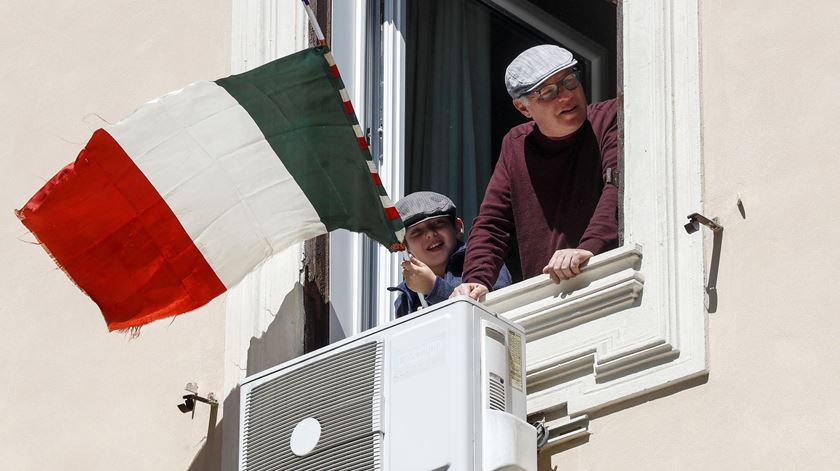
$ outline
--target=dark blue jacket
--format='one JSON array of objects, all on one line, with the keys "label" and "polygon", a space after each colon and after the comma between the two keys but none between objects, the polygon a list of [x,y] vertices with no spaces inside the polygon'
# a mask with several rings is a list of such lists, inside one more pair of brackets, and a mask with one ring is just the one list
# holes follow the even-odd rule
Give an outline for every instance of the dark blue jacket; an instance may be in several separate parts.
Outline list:
[{"label": "dark blue jacket", "polygon": [[[432,305],[448,299],[451,294],[461,281],[466,247],[464,243],[460,242],[450,257],[443,277],[437,276],[432,290],[426,297],[427,304]],[[411,291],[403,281],[396,287],[389,287],[388,290],[401,293],[394,302],[396,317],[400,317],[415,312],[421,305],[417,293]],[[492,288],[493,290],[502,288],[512,283],[512,276],[504,264],[496,281]]]}]

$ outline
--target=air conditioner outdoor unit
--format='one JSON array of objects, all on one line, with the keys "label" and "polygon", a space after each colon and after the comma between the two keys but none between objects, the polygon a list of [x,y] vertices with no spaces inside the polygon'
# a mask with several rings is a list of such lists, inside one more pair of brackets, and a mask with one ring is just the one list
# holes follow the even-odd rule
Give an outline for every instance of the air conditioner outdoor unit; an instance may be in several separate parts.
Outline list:
[{"label": "air conditioner outdoor unit", "polygon": [[240,471],[275,470],[386,470],[390,471],[435,470],[467,471],[478,470],[533,471],[537,468],[536,430],[525,421],[525,339],[521,328],[484,310],[479,304],[459,297],[316,351],[244,379],[241,385]]}]

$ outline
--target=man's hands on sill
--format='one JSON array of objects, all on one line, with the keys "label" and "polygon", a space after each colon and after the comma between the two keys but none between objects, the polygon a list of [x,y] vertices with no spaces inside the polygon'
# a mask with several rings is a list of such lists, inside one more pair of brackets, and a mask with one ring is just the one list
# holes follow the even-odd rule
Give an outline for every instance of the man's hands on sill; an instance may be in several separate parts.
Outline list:
[{"label": "man's hands on sill", "polygon": [[[542,272],[548,275],[555,284],[560,283],[561,281],[570,279],[581,273],[581,269],[587,264],[593,253],[589,251],[581,249],[562,249],[555,252],[547,265],[543,268]],[[467,296],[475,300],[482,302],[489,291],[487,287],[479,283],[462,283],[453,290],[450,298],[462,295]]]},{"label": "man's hands on sill", "polygon": [[487,287],[479,283],[462,283],[454,289],[450,297],[450,298],[462,295],[467,296],[477,301],[482,302],[489,291]]},{"label": "man's hands on sill", "polygon": [[559,283],[564,280],[570,279],[579,274],[588,261],[594,254],[589,251],[581,249],[562,249],[555,252],[547,265],[543,268],[542,272],[549,275],[554,283]]}]

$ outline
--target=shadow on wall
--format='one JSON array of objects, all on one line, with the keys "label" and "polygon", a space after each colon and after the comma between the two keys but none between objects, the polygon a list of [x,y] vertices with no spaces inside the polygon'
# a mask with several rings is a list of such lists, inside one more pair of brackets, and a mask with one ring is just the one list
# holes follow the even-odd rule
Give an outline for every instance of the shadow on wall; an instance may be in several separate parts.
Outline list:
[{"label": "shadow on wall", "polygon": [[[639,406],[645,403],[674,395],[686,390],[707,384],[709,377],[707,373],[683,381],[676,384],[610,405],[587,413],[589,421],[596,420],[630,408]],[[588,443],[592,440],[597,440],[597,436],[586,435],[551,447],[545,447],[538,455],[538,471],[557,471],[564,468],[563,457],[563,452]],[[562,412],[565,416],[565,407]]]},{"label": "shadow on wall", "polygon": [[[303,286],[297,282],[286,296],[267,329],[261,336],[252,338],[248,350],[248,358],[246,368],[247,375],[251,375],[303,354],[303,331],[304,321],[303,298]],[[223,419],[217,423],[211,436],[212,443],[205,442],[188,469],[188,471],[232,471],[237,469],[236,459],[238,448],[239,432],[240,389],[238,385],[225,397],[222,407]],[[232,458],[226,458],[223,466],[222,450],[224,446],[232,454]],[[223,431],[228,436],[222,437]]]}]

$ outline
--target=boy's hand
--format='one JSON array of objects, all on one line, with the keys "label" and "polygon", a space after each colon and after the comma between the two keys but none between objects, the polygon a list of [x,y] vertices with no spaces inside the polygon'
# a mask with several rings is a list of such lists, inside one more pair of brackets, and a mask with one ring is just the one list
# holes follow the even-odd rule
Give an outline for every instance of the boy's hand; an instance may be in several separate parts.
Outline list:
[{"label": "boy's hand", "polygon": [[467,296],[481,303],[489,291],[487,287],[479,283],[462,283],[454,289],[450,297],[450,298],[461,295]]},{"label": "boy's hand", "polygon": [[409,255],[410,259],[402,261],[401,265],[403,269],[403,278],[408,288],[417,293],[425,295],[430,294],[434,286],[436,280],[436,276],[432,270],[424,263],[412,255]]},{"label": "boy's hand", "polygon": [[580,273],[581,269],[594,254],[590,251],[579,249],[564,249],[555,251],[555,252],[548,264],[543,268],[542,272],[549,275],[554,283],[559,283],[563,280],[570,279]]}]

